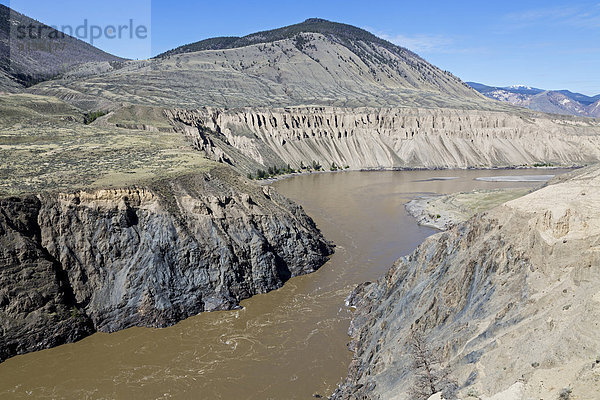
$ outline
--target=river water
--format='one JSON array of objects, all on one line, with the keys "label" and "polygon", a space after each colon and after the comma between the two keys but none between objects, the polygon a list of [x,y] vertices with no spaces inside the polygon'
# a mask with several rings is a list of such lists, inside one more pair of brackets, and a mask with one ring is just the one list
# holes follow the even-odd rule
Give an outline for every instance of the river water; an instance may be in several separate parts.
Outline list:
[{"label": "river water", "polygon": [[555,174],[565,171],[529,170],[460,171],[349,172],[299,176],[274,183],[278,191],[301,204],[316,222],[326,237],[337,245],[335,254],[320,270],[312,274],[291,279],[281,289],[243,301],[241,310],[201,314],[164,329],[133,328],[111,334],[98,333],[79,342],[12,358],[0,365],[0,398],[132,399],[312,399],[314,394],[329,395],[345,375],[352,356],[346,347],[350,314],[343,301],[356,284],[381,277],[396,259],[410,252],[429,235],[436,233],[433,229],[417,226],[412,218],[405,213],[404,204],[420,194],[447,193],[477,189],[540,186],[541,182],[505,182],[492,179],[474,180],[480,177]]}]

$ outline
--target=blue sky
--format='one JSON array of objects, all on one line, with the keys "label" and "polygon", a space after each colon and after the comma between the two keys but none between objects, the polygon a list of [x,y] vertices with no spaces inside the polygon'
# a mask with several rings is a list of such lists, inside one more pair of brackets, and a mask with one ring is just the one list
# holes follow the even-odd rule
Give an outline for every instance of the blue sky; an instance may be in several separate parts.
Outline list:
[{"label": "blue sky", "polygon": [[500,86],[523,84],[548,89],[568,89],[588,94],[600,94],[600,1],[464,1],[460,2],[438,1],[341,1],[335,0],[269,1],[112,0],[90,3],[79,0],[64,0],[59,3],[42,0],[0,0],[21,12],[52,25],[69,24],[76,26],[85,19],[100,26],[119,23],[132,19],[151,28],[151,35],[145,40],[116,40],[98,39],[94,45],[118,55],[131,58],[144,58],[180,45],[215,36],[238,36],[300,22],[307,18],[318,17],[358,26],[414,51],[440,68],[450,71],[462,79]]}]

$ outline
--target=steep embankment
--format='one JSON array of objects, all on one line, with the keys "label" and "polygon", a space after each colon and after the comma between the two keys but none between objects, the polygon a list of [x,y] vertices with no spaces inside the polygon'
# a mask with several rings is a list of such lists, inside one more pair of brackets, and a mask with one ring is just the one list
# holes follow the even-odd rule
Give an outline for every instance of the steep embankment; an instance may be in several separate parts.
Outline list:
[{"label": "steep embankment", "polygon": [[204,108],[193,111],[178,109],[166,111],[168,118],[189,136],[195,137],[210,158],[219,159],[233,148],[247,158],[265,166],[289,164],[298,169],[301,162],[307,166],[313,159],[328,168],[331,163],[352,168],[458,168],[532,165],[541,162],[548,162],[558,165],[569,165],[590,163],[600,159],[600,124],[597,120],[561,119],[548,115],[531,113],[513,114],[487,111],[444,109],[396,108],[369,108],[296,107],[273,109],[222,109]]},{"label": "steep embankment", "polygon": [[496,394],[502,399],[557,398],[560,392],[570,393],[577,398],[595,398],[599,390],[598,344],[600,340],[600,297],[598,289],[600,281],[600,217],[600,166],[578,171],[568,180],[562,180],[524,197],[510,202],[428,239],[412,254],[397,261],[385,277],[377,282],[360,286],[349,300],[356,308],[350,331],[352,337],[351,348],[355,353],[348,377],[333,398],[414,399],[407,394],[415,387],[415,375],[425,371],[415,367],[414,334],[429,348],[428,355],[440,359],[450,372],[451,378],[433,386],[441,392],[453,379],[458,386],[460,398],[484,399]]},{"label": "steep embankment", "polygon": [[331,249],[314,224],[301,208],[269,189],[256,186],[225,167],[217,167],[208,172],[155,181],[146,185],[116,189],[82,191],[58,194],[52,193],[6,198],[0,201],[0,226],[2,245],[0,249],[0,323],[3,333],[0,343],[0,361],[17,354],[49,347],[79,339],[97,330],[108,332],[133,326],[166,326],[199,312],[233,308],[242,299],[280,287],[290,277],[314,271],[324,263]]}]

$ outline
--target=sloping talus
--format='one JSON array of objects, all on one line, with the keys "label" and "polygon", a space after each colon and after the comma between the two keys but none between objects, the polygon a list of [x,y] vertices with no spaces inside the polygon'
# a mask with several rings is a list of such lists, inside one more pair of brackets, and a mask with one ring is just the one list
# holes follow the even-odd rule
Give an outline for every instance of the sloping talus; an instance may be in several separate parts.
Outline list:
[{"label": "sloping talus", "polygon": [[460,398],[488,398],[494,395],[499,399],[557,398],[562,388],[570,388],[574,398],[595,398],[600,390],[600,371],[598,355],[600,307],[600,166],[579,171],[575,176],[508,203],[428,239],[412,254],[398,260],[385,276],[377,282],[360,286],[349,300],[356,309],[350,331],[355,355],[347,379],[335,395],[334,399],[410,399],[409,392],[415,381],[414,359],[409,342],[413,332],[424,340],[431,352],[448,365],[452,377],[458,385]]}]

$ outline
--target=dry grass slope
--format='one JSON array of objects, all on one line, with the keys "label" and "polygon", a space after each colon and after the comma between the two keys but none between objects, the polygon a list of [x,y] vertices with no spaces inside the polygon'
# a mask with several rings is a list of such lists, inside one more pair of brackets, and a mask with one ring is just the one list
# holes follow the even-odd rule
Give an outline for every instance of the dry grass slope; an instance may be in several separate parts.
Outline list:
[{"label": "dry grass slope", "polygon": [[371,106],[386,107],[395,105],[433,107],[439,106],[475,109],[507,109],[511,107],[486,99],[452,75],[428,63],[410,51],[393,45],[363,31],[370,38],[340,36],[333,33],[308,31],[298,33],[291,37],[283,35],[273,37],[273,41],[249,41],[245,46],[208,50],[189,52],[185,51],[149,61],[132,61],[113,67],[109,63],[85,65],[61,79],[36,85],[31,91],[40,94],[50,94],[66,100],[84,109],[97,108],[99,104],[117,106],[124,102],[168,107],[195,108],[205,106],[236,107],[276,107],[302,105]]},{"label": "dry grass slope", "polygon": [[0,100],[0,177],[0,195],[15,195],[25,193],[36,193],[42,190],[52,190],[61,191],[92,187],[116,187],[168,176],[194,172],[202,172],[212,168],[215,164],[207,160],[189,146],[182,135],[174,132],[164,132],[91,125],[84,125],[81,111],[57,99],[31,95],[18,94],[3,96]]}]

